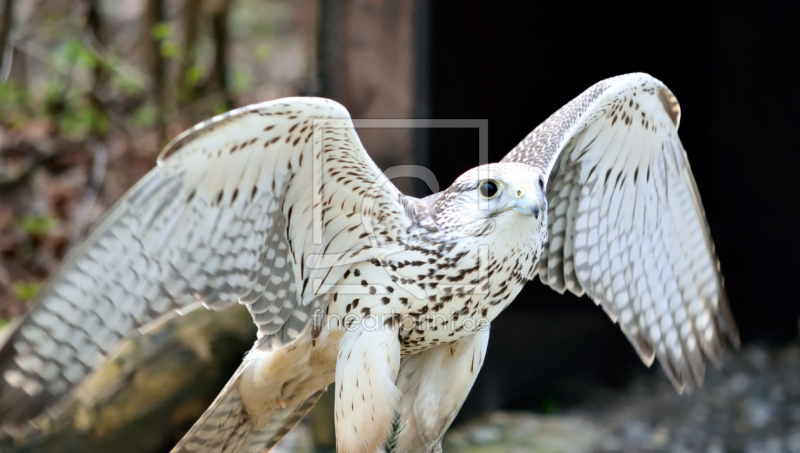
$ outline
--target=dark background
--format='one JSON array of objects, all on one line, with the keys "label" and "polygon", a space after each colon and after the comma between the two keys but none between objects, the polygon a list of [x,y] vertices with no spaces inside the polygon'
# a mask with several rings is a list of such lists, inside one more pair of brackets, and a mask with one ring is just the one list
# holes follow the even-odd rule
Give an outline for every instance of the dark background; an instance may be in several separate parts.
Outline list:
[{"label": "dark background", "polygon": [[[691,6],[660,2],[596,2],[577,5],[570,2],[537,2],[514,7],[502,2],[430,3],[429,117],[433,118],[488,118],[490,161],[498,161],[544,119],[598,80],[629,72],[647,72],[663,81],[679,99],[683,111],[679,131],[700,190],[721,264],[732,309],[744,344],[758,342],[777,347],[797,337],[800,306],[795,291],[797,246],[796,233],[797,109],[800,99],[796,86],[797,16],[794,7],[774,2],[694,2]],[[551,401],[581,399],[575,383],[623,385],[630,375],[645,369],[621,333],[587,297],[561,296],[534,280],[505,312],[493,324],[488,359],[468,403],[484,409],[544,407]],[[428,160],[442,187],[478,162],[477,130],[431,130]]]}]

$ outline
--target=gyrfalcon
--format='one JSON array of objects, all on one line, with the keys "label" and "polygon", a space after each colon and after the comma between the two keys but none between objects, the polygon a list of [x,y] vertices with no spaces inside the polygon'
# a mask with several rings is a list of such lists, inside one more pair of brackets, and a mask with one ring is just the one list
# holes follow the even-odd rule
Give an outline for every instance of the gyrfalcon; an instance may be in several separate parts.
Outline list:
[{"label": "gyrfalcon", "polygon": [[557,291],[590,296],[620,327],[648,366],[657,357],[678,391],[703,383],[705,357],[718,364],[726,335],[736,345],[738,341],[704,211],[678,132],[680,109],[676,98],[660,81],[639,72],[597,82],[546,120],[499,163],[483,165],[464,173],[447,190],[419,200],[400,193],[366,154],[345,107],[324,98],[288,98],[244,107],[213,118],[178,136],[164,151],[156,166],[111,209],[88,239],[73,252],[40,292],[33,310],[14,327],[0,353],[0,424],[14,427],[32,419],[63,398],[118,350],[121,342],[169,316],[201,306],[215,310],[236,303],[247,306],[258,329],[257,341],[221,394],[173,451],[255,452],[269,450],[304,416],[327,386],[334,381],[337,447],[340,452],[438,452],[442,437],[462,405],[484,361],[491,322],[534,276]]}]

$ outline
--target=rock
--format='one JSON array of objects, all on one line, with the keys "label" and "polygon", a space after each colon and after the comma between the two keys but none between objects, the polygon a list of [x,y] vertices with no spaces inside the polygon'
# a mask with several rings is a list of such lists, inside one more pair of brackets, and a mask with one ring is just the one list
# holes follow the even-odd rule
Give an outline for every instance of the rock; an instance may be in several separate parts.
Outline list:
[{"label": "rock", "polygon": [[511,413],[500,412],[493,413],[467,424],[451,430],[445,437],[443,448],[447,453],[519,452],[592,452],[604,437],[605,433],[598,427],[580,417],[568,416],[547,416],[528,413]]}]

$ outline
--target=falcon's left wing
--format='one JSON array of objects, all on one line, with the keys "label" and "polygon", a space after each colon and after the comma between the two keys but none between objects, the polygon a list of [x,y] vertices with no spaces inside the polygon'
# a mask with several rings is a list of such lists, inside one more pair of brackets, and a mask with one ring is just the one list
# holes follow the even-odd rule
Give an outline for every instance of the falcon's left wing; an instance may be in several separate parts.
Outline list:
[{"label": "falcon's left wing", "polygon": [[738,335],[729,307],[704,211],[687,158],[677,133],[681,110],[675,97],[659,80],[641,72],[600,81],[555,113],[521,142],[503,161],[528,163],[547,175],[548,241],[538,265],[539,279],[561,293],[567,289],[579,296],[585,292],[619,324],[647,365],[657,356],[678,391],[702,383],[705,369],[703,354],[718,364],[723,348],[722,333],[738,346]]},{"label": "falcon's left wing", "polygon": [[254,318],[262,349],[291,343],[305,334],[314,310],[326,302],[323,285],[335,281],[346,271],[345,261],[368,260],[410,222],[402,196],[368,156],[356,134],[346,108],[332,101],[314,98],[288,98],[240,108],[203,122],[172,141],[154,169],[123,197],[81,246],[75,249],[39,293],[33,310],[11,332],[6,342],[0,339],[0,427],[20,425],[48,409],[58,409],[58,402],[119,351],[122,342],[172,316],[202,306],[216,310],[235,303],[244,304]]}]

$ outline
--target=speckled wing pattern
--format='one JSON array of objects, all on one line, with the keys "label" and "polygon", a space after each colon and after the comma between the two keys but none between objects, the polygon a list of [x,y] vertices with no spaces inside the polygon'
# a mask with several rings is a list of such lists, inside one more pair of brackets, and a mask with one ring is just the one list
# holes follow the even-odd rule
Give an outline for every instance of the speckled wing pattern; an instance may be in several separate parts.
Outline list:
[{"label": "speckled wing pattern", "polygon": [[[304,332],[313,311],[324,303],[312,287],[312,281],[336,281],[347,266],[310,269],[304,264],[308,256],[349,251],[351,257],[371,247],[364,226],[373,215],[382,218],[373,233],[391,236],[380,229],[389,224],[401,229],[407,225],[401,194],[388,181],[364,151],[345,108],[332,101],[313,98],[290,98],[241,108],[206,121],[175,139],[163,153],[158,165],[112,208],[90,237],[70,256],[37,297],[34,310],[18,324],[0,351],[0,426],[27,421],[59,400],[115,352],[123,340],[176,314],[201,306],[217,309],[239,302],[248,307],[258,328],[259,347],[269,348],[288,343]],[[361,209],[368,190],[374,205]],[[313,230],[317,220],[321,225],[316,239]]]},{"label": "speckled wing pattern", "polygon": [[247,362],[244,362],[208,409],[171,451],[172,453],[211,452],[268,452],[294,427],[298,424],[313,407],[325,389],[318,390],[299,405],[276,409],[270,415],[265,424],[253,423],[242,401],[242,397],[237,382]]},{"label": "speckled wing pattern", "polygon": [[703,354],[718,364],[723,348],[723,333],[738,346],[738,334],[728,306],[722,277],[697,187],[677,132],[681,110],[675,97],[659,80],[642,73],[609,78],[594,85],[547,119],[502,160],[506,162],[529,163],[549,176],[546,192],[548,203],[548,242],[538,264],[539,280],[560,292],[568,290],[579,296],[586,293],[618,323],[646,364],[651,364],[656,355],[678,392],[702,384],[705,368]]}]

